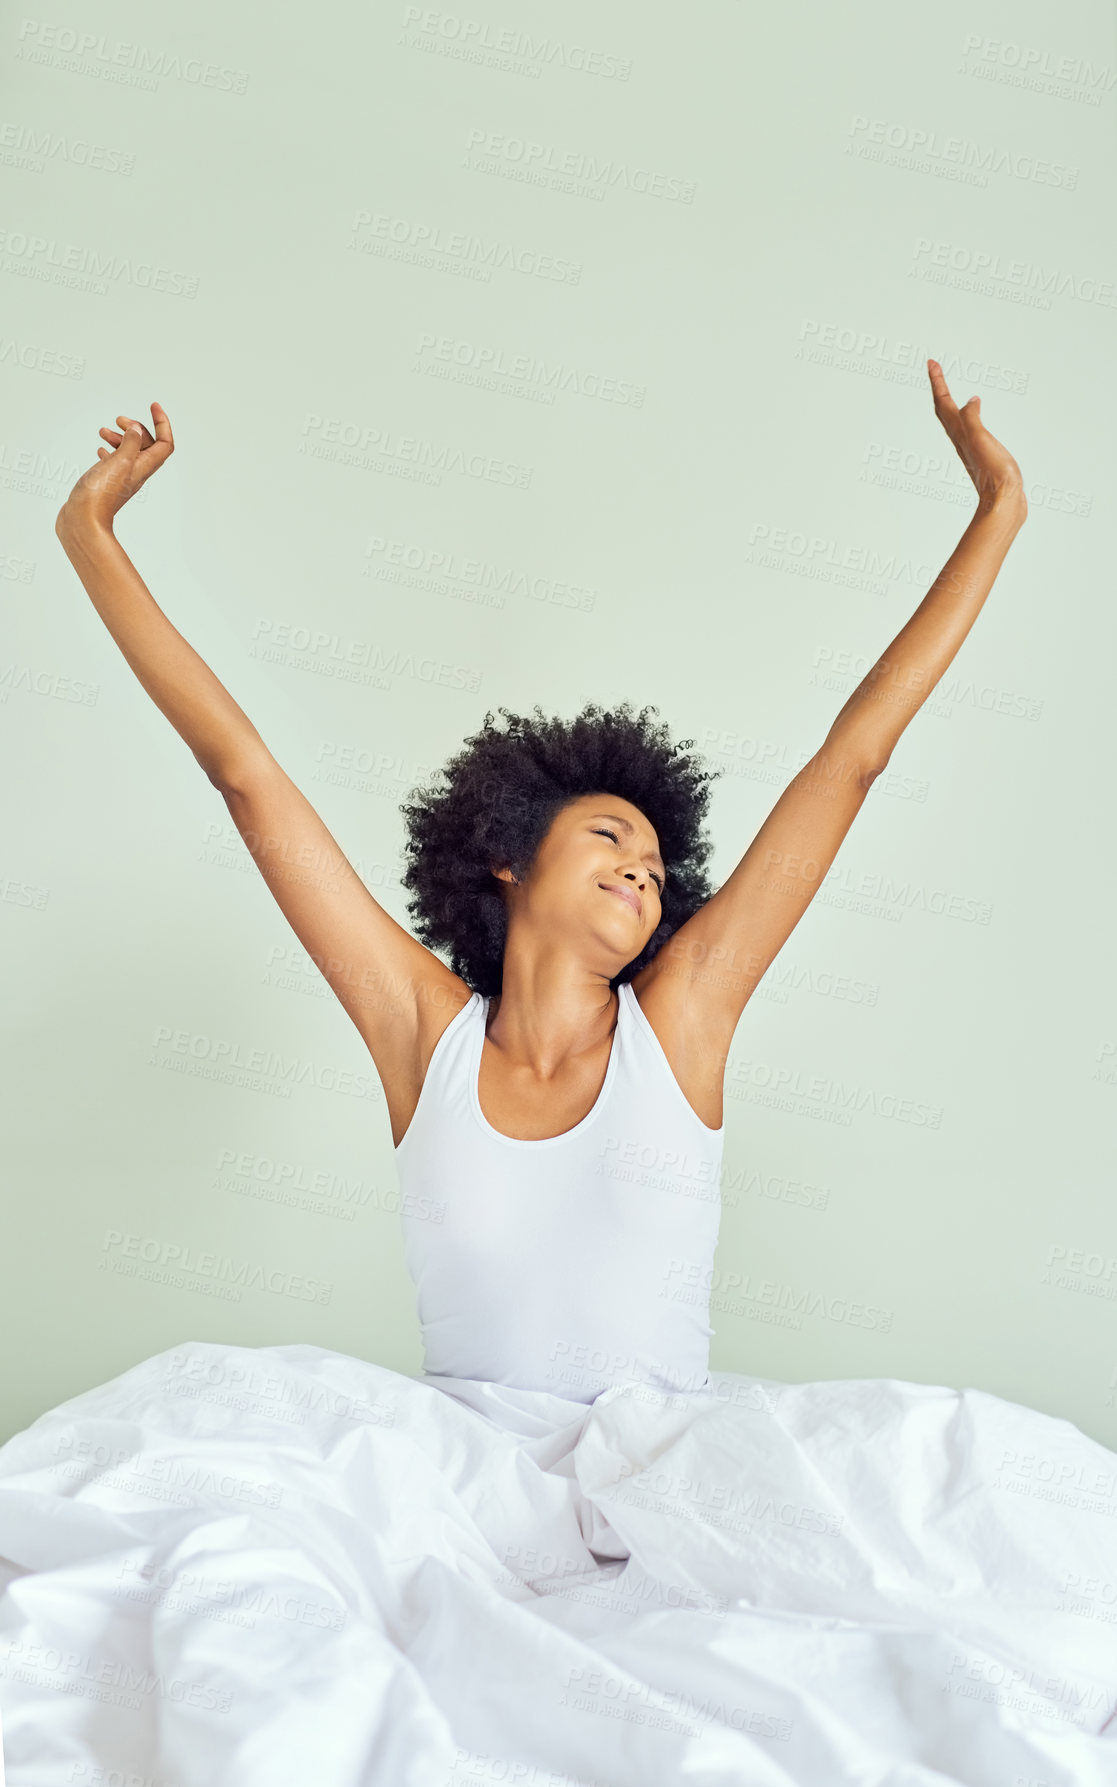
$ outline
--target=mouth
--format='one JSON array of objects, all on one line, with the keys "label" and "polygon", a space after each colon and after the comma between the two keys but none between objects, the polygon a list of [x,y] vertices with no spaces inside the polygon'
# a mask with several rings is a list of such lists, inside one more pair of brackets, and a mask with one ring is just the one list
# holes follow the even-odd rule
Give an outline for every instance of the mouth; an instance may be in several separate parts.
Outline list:
[{"label": "mouth", "polygon": [[633,909],[637,916],[641,917],[641,910],[636,895],[623,890],[615,885],[600,883],[599,885],[603,890],[616,896],[624,901]]}]

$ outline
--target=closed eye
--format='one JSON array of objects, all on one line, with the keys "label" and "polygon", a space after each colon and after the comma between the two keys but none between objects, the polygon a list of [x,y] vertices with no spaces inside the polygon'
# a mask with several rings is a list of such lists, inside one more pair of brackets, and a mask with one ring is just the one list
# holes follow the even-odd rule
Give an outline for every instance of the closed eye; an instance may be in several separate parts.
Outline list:
[{"label": "closed eye", "polygon": [[[606,835],[619,845],[619,840],[615,832],[607,828],[590,828],[598,835]],[[653,871],[649,871],[659,890],[661,897],[664,890],[664,880]]]}]

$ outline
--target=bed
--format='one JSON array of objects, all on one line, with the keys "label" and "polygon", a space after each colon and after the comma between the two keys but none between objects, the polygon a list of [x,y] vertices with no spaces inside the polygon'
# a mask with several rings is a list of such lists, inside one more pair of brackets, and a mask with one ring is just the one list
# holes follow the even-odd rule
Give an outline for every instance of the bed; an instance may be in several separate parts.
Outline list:
[{"label": "bed", "polygon": [[794,1384],[718,1371],[700,1393],[618,1383],[590,1403],[474,1381],[413,1377],[310,1344],[248,1348],[196,1341],[170,1349],[50,1411],[0,1448],[0,1707],[9,1787],[653,1787],[772,1787],[1117,1784],[1117,1456],[1068,1422],[980,1391],[881,1379]]}]

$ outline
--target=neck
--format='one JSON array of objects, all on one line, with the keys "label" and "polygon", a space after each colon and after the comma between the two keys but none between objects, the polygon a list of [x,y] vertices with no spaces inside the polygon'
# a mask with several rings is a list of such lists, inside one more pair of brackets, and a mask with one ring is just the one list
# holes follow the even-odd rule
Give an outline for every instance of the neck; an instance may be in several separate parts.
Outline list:
[{"label": "neck", "polygon": [[489,1041],[513,1064],[529,1068],[543,1081],[552,1077],[571,1061],[610,1043],[618,1018],[619,995],[610,988],[607,975],[574,966],[554,955],[529,960],[506,950],[503,966],[501,993],[491,999],[486,1032]]}]

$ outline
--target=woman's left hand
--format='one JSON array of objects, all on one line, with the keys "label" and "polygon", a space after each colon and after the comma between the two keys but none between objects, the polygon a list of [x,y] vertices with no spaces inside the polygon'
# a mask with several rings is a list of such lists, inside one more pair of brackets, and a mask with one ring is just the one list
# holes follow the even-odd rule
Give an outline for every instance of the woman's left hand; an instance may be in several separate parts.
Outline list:
[{"label": "woman's left hand", "polygon": [[935,412],[959,455],[984,505],[1008,494],[1026,506],[1022,476],[1018,463],[1003,445],[985,428],[980,415],[980,397],[972,395],[960,409],[950,394],[940,363],[930,358],[927,363],[934,400]]}]

